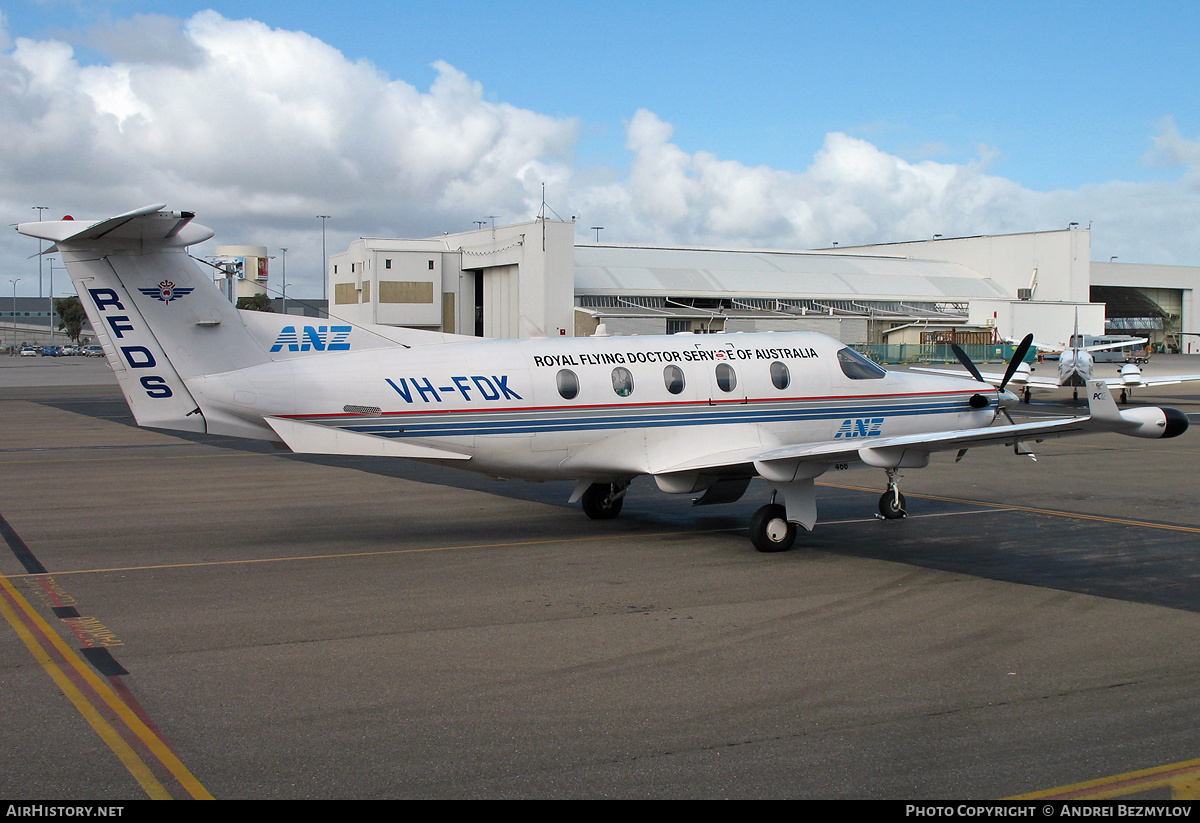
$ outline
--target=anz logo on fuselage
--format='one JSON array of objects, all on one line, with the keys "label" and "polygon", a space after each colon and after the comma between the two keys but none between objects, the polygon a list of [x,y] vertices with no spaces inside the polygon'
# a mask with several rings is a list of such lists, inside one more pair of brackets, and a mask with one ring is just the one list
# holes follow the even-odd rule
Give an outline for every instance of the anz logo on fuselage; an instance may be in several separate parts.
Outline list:
[{"label": "anz logo on fuselage", "polygon": [[845,420],[841,425],[835,435],[834,439],[849,439],[878,436],[882,434],[882,428],[885,418],[854,418]]},{"label": "anz logo on fuselage", "polygon": [[295,352],[320,351],[348,351],[351,347],[348,339],[352,330],[350,325],[326,326],[304,326],[302,334],[297,332],[296,326],[288,325],[282,329],[270,349],[271,353],[282,351],[286,347],[288,351]]}]

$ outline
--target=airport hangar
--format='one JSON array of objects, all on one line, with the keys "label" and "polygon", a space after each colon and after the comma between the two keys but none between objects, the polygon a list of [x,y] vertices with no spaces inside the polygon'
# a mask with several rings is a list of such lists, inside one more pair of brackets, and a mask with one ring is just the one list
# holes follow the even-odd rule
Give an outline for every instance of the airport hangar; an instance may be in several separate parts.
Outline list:
[{"label": "airport hangar", "polygon": [[686,332],[817,331],[860,346],[946,342],[987,342],[1034,333],[1040,343],[1062,343],[1071,335],[1077,313],[1084,335],[1141,335],[1168,350],[1200,354],[1200,338],[1180,333],[1200,329],[1193,321],[1200,267],[1091,262],[1090,231],[1073,225],[1063,230],[907,242],[801,251],[669,247],[575,242],[575,221],[538,220],[422,239],[361,238],[326,261],[330,315],[354,322],[404,326],[493,338],[611,334],[656,334]]}]

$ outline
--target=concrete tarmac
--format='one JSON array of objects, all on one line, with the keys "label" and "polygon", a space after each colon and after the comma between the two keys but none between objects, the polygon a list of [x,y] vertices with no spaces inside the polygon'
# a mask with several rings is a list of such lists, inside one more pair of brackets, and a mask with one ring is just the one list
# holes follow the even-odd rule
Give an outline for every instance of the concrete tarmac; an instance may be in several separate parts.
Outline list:
[{"label": "concrete tarmac", "polygon": [[[758,481],[738,504],[701,508],[637,482],[620,519],[595,523],[565,502],[570,484],[502,483],[399,461],[305,458],[226,438],[187,437],[134,428],[103,360],[25,361],[0,362],[0,524],[7,641],[0,643],[0,705],[4,708],[2,796],[46,800],[121,800],[151,796],[239,798],[824,798],[991,799],[1033,792],[1200,759],[1200,569],[1196,496],[1200,429],[1168,442],[1101,436],[1042,443],[1036,463],[998,447],[973,450],[957,465],[951,453],[902,478],[911,517],[897,522],[873,518],[884,473],[865,469],[821,477],[818,526],[788,554],[760,555],[748,543],[745,524],[768,493]],[[1200,414],[1200,383],[1135,396]],[[1141,796],[1183,796],[1195,768]],[[1153,367],[1200,372],[1188,357]],[[1036,402],[1030,415],[1065,410]]]}]

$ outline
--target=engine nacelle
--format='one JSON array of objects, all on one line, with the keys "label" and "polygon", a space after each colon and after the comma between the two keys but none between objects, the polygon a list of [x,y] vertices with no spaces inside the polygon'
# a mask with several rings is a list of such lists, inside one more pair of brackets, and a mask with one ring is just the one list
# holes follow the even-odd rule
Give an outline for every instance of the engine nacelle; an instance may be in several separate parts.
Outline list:
[{"label": "engine nacelle", "polygon": [[1184,413],[1176,409],[1167,407],[1148,407],[1120,411],[1123,420],[1137,424],[1136,428],[1122,429],[1120,433],[1142,438],[1154,439],[1175,437],[1186,431],[1189,426],[1188,418]]},{"label": "engine nacelle", "polygon": [[1141,384],[1142,374],[1140,368],[1134,364],[1125,364],[1120,368],[1119,373],[1123,384],[1135,386]]}]

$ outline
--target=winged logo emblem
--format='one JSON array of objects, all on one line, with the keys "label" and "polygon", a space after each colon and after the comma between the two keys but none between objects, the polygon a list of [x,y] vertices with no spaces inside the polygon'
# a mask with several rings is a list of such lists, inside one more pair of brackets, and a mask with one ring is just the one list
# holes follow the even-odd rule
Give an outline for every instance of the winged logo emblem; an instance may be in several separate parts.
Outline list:
[{"label": "winged logo emblem", "polygon": [[193,291],[193,287],[177,287],[171,280],[162,280],[156,287],[150,288],[140,288],[139,291],[149,297],[167,303],[186,296]]}]

